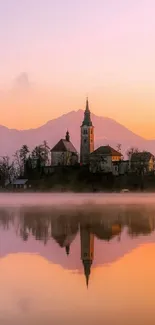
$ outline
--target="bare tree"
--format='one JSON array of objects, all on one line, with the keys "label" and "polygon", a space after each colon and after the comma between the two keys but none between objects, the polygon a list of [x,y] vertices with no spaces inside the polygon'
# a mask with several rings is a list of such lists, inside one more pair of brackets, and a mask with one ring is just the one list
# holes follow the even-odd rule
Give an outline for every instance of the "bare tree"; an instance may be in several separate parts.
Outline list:
[{"label": "bare tree", "polygon": [[133,153],[138,153],[139,151],[140,150],[136,147],[132,147],[128,149],[126,153],[128,157],[129,161],[130,160]]},{"label": "bare tree", "polygon": [[121,152],[122,145],[119,143],[118,145],[117,143],[117,148],[118,152]]},{"label": "bare tree", "polygon": [[39,163],[39,165],[46,165],[48,162],[49,147],[47,147],[47,143],[45,141],[43,145],[36,146],[32,152],[32,159],[37,159]]},{"label": "bare tree", "polygon": [[22,159],[20,150],[17,150],[13,156],[14,157],[14,161],[15,163],[18,176],[22,176],[24,173],[24,168],[23,159]]},{"label": "bare tree", "polygon": [[50,146],[49,148],[48,144],[46,140],[43,141],[43,146],[45,150],[45,157],[46,163],[48,163],[49,165],[50,160],[49,160]]},{"label": "bare tree", "polygon": [[23,165],[26,161],[29,151],[29,149],[27,145],[23,145],[19,151],[19,154],[21,159],[23,163]]},{"label": "bare tree", "polygon": [[17,175],[16,174],[16,170],[15,166],[14,161],[10,162],[10,158],[7,156],[3,156],[5,157],[1,157],[0,162],[0,172],[1,180],[4,186],[5,186],[6,182],[9,182],[10,183],[15,179]]},{"label": "bare tree", "polygon": [[18,175],[23,176],[24,174],[25,165],[26,161],[29,151],[29,149],[27,145],[24,145],[20,148],[22,149],[17,150],[14,155],[15,161],[16,166]]}]

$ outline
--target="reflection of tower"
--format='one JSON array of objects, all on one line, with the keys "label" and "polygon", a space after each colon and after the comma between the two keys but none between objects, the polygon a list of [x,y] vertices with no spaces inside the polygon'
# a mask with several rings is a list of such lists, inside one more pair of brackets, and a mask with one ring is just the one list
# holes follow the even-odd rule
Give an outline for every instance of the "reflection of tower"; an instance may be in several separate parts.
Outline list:
[{"label": "reflection of tower", "polygon": [[84,227],[81,226],[80,228],[81,246],[81,259],[83,263],[85,276],[86,278],[86,282],[88,288],[89,279],[91,270],[91,266],[94,258],[94,236],[90,231],[89,227],[88,226]]},{"label": "reflection of tower", "polygon": [[66,245],[65,250],[66,248],[66,254],[69,255],[70,249],[70,245],[68,245],[70,244]]}]

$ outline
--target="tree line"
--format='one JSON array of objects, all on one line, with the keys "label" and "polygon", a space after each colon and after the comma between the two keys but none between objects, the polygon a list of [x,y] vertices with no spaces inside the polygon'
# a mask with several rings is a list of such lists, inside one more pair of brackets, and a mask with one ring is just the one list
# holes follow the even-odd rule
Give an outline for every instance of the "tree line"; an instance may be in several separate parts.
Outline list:
[{"label": "tree line", "polygon": [[14,153],[14,154],[11,159],[9,156],[2,156],[0,159],[0,176],[1,184],[5,186],[6,182],[10,183],[19,177],[23,177],[24,175],[25,167],[26,163],[27,163],[32,166],[36,161],[39,166],[46,165],[50,163],[49,155],[50,153],[50,149],[46,141],[43,141],[43,144],[36,146],[31,152],[27,145],[22,145],[22,147]]},{"label": "tree line", "polygon": [[[29,147],[25,144],[18,150],[17,150],[11,158],[8,156],[2,156],[0,159],[0,180],[2,185],[4,185],[7,183],[5,182],[10,183],[16,179],[24,176],[25,168],[26,165],[30,167],[32,169],[36,167],[47,166],[45,165],[50,165],[50,149],[48,145],[47,141],[43,141],[43,143],[37,146],[31,151],[30,151]],[[130,160],[133,153],[135,153],[139,152],[138,148],[134,147],[131,147],[126,153],[127,156],[129,160]],[[121,144],[117,144],[117,150],[121,152]]]}]

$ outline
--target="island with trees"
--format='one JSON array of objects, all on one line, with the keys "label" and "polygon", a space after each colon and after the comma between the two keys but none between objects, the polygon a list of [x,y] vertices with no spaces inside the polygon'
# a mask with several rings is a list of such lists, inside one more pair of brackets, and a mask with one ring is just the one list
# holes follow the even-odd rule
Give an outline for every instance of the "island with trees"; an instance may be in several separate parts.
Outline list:
[{"label": "island with trees", "polygon": [[[154,191],[155,187],[154,158],[153,161],[153,167],[150,171],[148,166],[149,157],[152,158],[147,151],[139,152],[138,148],[131,147],[126,153],[128,158],[127,160],[122,159],[114,163],[118,168],[117,173],[112,171],[107,172],[103,167],[106,159],[102,159],[102,168],[97,168],[95,172],[92,172],[89,164],[85,164],[81,165],[78,161],[72,165],[64,163],[64,161],[54,167],[51,163],[51,151],[46,141],[45,141],[40,145],[36,146],[33,150],[30,150],[27,145],[24,145],[10,158],[6,156],[0,158],[0,181],[1,191],[41,191],[62,192],[66,192],[70,191],[75,192],[119,192],[123,189],[128,189],[132,191],[146,190],[150,191]],[[123,171],[125,172],[119,172],[121,166],[125,164],[129,167]],[[120,144],[118,150],[121,149]]]}]

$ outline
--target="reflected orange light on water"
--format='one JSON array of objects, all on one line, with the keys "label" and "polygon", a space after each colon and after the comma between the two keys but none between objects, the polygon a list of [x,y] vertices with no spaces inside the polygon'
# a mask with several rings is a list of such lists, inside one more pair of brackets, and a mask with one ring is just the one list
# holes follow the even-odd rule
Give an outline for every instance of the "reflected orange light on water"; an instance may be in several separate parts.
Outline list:
[{"label": "reflected orange light on water", "polygon": [[38,324],[45,322],[50,325],[53,320],[60,324],[65,317],[69,324],[78,324],[79,321],[83,322],[86,316],[88,324],[93,324],[94,316],[99,324],[103,324],[103,319],[105,319],[108,325],[112,325],[113,321],[117,324],[135,324],[135,321],[141,321],[149,318],[149,324],[154,324],[155,318],[154,310],[155,288],[155,258],[155,244],[147,244],[137,248],[117,261],[107,266],[101,266],[92,269],[90,282],[87,290],[84,277],[82,273],[65,270],[60,266],[49,263],[47,260],[38,255],[32,254],[18,254],[10,255],[0,260],[0,285],[1,289],[0,300],[0,318],[5,320],[4,324],[19,324],[22,319],[24,324],[33,324],[33,319],[37,320]]}]

